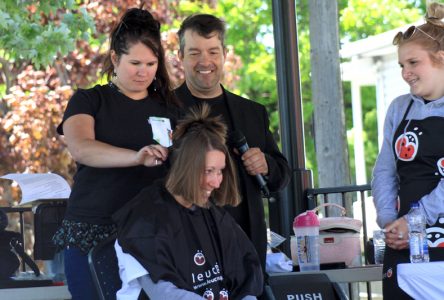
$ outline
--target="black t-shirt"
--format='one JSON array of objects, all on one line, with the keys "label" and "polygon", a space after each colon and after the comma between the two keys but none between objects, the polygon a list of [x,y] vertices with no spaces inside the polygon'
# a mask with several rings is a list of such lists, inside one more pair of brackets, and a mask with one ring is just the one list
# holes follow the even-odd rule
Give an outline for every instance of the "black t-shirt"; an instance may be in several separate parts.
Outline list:
[{"label": "black t-shirt", "polygon": [[[172,130],[180,113],[173,107],[167,107],[164,102],[151,97],[136,101],[126,96],[110,85],[98,86],[85,90],[79,89],[72,97],[67,106],[62,122],[58,128],[58,133],[63,134],[62,126],[64,121],[75,114],[87,114],[93,116],[95,123],[95,136],[96,140],[112,145],[137,151],[147,145],[154,144],[151,126],[148,121],[149,116],[163,117],[170,119]],[[97,224],[106,224],[111,223],[110,215],[132,198],[144,187],[166,174],[166,168],[164,164],[157,167],[148,167],[140,166],[120,168],[95,168],[77,163],[77,171],[74,177],[74,182],[69,200],[65,218],[69,220]]]},{"label": "black t-shirt", "polygon": [[201,103],[207,103],[211,108],[211,116],[221,116],[228,129],[228,132],[231,132],[233,129],[233,127],[231,119],[225,99],[224,94],[222,94],[214,98],[201,98],[193,96],[195,98],[195,102],[196,104]]}]

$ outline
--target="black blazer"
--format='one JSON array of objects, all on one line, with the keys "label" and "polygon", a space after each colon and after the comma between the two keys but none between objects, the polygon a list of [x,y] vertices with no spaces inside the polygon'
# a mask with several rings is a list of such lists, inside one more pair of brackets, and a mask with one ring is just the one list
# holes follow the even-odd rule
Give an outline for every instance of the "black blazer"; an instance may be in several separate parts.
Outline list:
[{"label": "black blazer", "polygon": [[[257,147],[265,154],[269,172],[267,178],[267,186],[271,192],[276,192],[284,188],[289,182],[291,173],[290,168],[286,159],[280,151],[269,129],[269,121],[267,111],[263,105],[234,94],[226,90],[222,87],[224,93],[232,123],[233,129],[243,133],[250,148]],[[242,186],[242,201],[247,201],[250,232],[247,232],[257,251],[263,268],[265,268],[266,251],[267,245],[266,227],[262,196],[260,188],[254,176],[249,175],[244,168],[241,161],[238,157],[232,157],[237,161],[239,178]],[[191,93],[184,82],[180,87],[175,90],[176,96],[183,105],[185,109],[195,105],[199,102]],[[239,223],[242,224],[239,220],[235,220]]]}]

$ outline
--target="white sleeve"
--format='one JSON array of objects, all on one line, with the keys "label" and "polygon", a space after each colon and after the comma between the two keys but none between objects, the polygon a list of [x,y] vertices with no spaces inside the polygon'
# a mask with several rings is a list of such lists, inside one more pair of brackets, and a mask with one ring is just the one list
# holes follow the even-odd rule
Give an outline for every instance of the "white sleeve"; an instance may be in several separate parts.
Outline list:
[{"label": "white sleeve", "polygon": [[166,299],[171,300],[203,300],[203,297],[195,293],[185,290],[179,288],[172,283],[167,281],[160,280],[156,283],[154,283],[149,275],[146,275],[137,279],[139,284],[144,290],[151,300],[162,300]]},{"label": "white sleeve", "polygon": [[[154,283],[149,275],[144,276],[137,279],[137,280],[146,293],[150,298],[150,300],[162,300],[166,299],[171,300],[203,300],[204,298],[195,293],[181,289],[176,286],[170,282],[161,280],[156,283]],[[257,297],[248,295],[243,297],[242,300],[257,300]]]},{"label": "white sleeve", "polygon": [[140,293],[142,288],[137,280],[138,278],[148,274],[147,270],[131,255],[123,252],[117,240],[116,241],[114,246],[118,260],[119,270],[120,277],[122,281],[122,288],[118,291],[116,295],[118,300],[132,300],[137,299]]}]

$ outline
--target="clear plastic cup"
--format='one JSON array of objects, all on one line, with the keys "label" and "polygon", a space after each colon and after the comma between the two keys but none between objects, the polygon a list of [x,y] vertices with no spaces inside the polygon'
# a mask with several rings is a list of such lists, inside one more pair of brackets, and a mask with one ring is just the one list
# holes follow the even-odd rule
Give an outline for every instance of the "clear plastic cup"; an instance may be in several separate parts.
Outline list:
[{"label": "clear plastic cup", "polygon": [[316,214],[312,211],[307,211],[297,216],[294,220],[293,227],[296,238],[297,248],[297,255],[300,271],[313,271],[320,270],[319,243],[319,221]]}]

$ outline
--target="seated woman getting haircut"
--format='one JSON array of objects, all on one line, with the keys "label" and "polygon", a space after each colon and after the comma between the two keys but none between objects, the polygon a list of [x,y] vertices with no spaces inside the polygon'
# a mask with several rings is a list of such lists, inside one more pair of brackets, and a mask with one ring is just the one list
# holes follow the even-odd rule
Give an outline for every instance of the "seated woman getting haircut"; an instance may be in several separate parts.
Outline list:
[{"label": "seated woman getting haircut", "polygon": [[225,143],[227,130],[219,118],[209,118],[210,108],[205,105],[188,114],[173,132],[173,145],[170,153],[171,167],[166,178],[141,191],[134,199],[113,216],[118,226],[118,238],[116,245],[123,287],[118,293],[118,298],[134,293],[138,295],[142,287],[151,299],[254,299],[262,293],[263,277],[257,253],[248,238],[222,206],[239,204],[236,173]]}]

